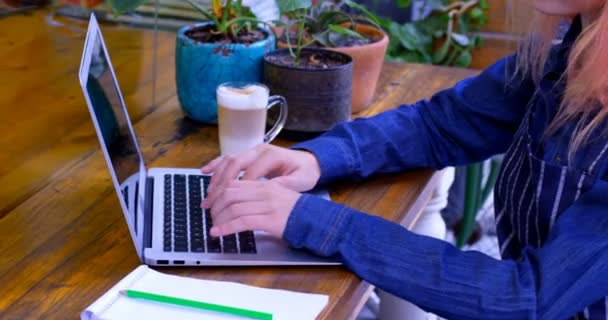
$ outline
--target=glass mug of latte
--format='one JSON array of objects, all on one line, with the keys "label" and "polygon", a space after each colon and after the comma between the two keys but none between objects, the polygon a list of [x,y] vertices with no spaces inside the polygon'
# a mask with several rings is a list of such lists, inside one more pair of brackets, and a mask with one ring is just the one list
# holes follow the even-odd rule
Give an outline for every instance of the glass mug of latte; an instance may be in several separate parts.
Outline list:
[{"label": "glass mug of latte", "polygon": [[[252,82],[229,82],[220,85],[216,90],[218,109],[219,142],[222,155],[231,155],[241,153],[253,148],[259,144],[271,142],[284,127],[287,117],[287,103],[284,97],[278,96],[269,96],[269,89],[263,84]],[[280,105],[280,111],[276,122],[269,132],[265,133],[267,118],[267,110],[276,105]]]}]

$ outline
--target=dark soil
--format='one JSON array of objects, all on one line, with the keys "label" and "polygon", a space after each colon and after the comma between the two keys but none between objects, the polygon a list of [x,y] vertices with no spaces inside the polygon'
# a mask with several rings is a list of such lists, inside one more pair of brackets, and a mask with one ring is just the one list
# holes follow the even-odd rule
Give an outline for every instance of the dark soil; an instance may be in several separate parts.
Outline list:
[{"label": "dark soil", "polygon": [[186,36],[195,41],[203,43],[214,43],[227,44],[231,43],[242,44],[251,44],[265,39],[268,36],[260,30],[253,30],[249,32],[242,30],[233,38],[226,34],[218,33],[213,25],[208,25],[204,26],[196,27],[189,30],[185,33]]},{"label": "dark soil", "polygon": [[[326,69],[338,67],[347,64],[349,61],[342,55],[336,52],[325,50],[321,51],[307,50],[303,50],[300,56],[300,62],[297,68],[308,69]],[[286,54],[280,55],[275,54],[267,56],[266,60],[271,63],[282,66],[292,67],[296,67],[295,59],[290,55],[288,51],[285,50]]]}]

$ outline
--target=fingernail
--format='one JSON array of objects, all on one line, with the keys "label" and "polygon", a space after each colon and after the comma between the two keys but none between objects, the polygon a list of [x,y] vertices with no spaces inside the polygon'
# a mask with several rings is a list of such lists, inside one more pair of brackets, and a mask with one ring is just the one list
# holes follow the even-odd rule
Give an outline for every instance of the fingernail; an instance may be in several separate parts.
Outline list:
[{"label": "fingernail", "polygon": [[207,208],[208,201],[205,199],[206,200],[202,200],[201,205],[200,204],[201,208]]},{"label": "fingernail", "polygon": [[211,235],[215,237],[218,237],[219,235],[219,231],[217,227],[212,227],[210,230]]}]

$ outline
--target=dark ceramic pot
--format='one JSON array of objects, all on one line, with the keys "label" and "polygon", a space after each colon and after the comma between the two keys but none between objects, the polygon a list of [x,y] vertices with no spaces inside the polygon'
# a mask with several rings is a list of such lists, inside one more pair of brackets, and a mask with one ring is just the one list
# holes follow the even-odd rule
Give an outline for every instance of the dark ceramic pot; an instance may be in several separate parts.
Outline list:
[{"label": "dark ceramic pot", "polygon": [[350,120],[352,91],[353,67],[353,61],[351,57],[343,53],[321,49],[303,49],[303,53],[313,53],[318,56],[327,56],[342,62],[342,64],[324,69],[310,69],[286,66],[277,63],[273,57],[289,55],[289,49],[282,49],[264,55],[264,66],[263,81],[269,87],[271,94],[285,97],[288,104],[288,115],[282,136],[297,140],[302,140],[316,136],[330,129],[339,123]]}]

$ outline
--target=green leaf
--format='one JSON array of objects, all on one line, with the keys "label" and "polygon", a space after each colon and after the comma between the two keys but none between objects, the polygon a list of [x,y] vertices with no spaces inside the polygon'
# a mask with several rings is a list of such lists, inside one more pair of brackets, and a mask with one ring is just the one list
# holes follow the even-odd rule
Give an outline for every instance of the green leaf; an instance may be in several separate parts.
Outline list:
[{"label": "green leaf", "polygon": [[404,25],[405,26],[398,26],[397,24],[397,28],[395,28],[394,33],[397,37],[402,45],[404,47],[410,50],[415,50],[418,45],[418,40],[416,36]]},{"label": "green leaf", "polygon": [[362,5],[354,2],[350,0],[345,0],[345,4],[350,7],[356,9],[360,11],[370,20],[377,26],[381,26],[385,25],[381,19]]},{"label": "green leaf", "polygon": [[330,24],[338,25],[345,22],[350,22],[353,26],[354,22],[350,16],[345,13],[337,11],[327,11],[320,14],[316,19],[316,24],[319,31],[323,31],[327,29]]},{"label": "green leaf", "polygon": [[465,15],[461,15],[459,16],[458,17],[459,29],[459,33],[463,34],[467,34],[470,32],[470,28],[469,27],[471,23],[471,20],[469,16]]},{"label": "green leaf", "polygon": [[109,0],[110,7],[111,7],[113,12],[118,15],[121,14],[135,10],[138,6],[145,2],[147,0]]},{"label": "green leaf", "polygon": [[193,0],[185,0],[192,6],[196,9],[202,14],[210,21],[212,21],[216,25],[218,29],[222,28],[219,21],[214,15],[209,12],[203,7],[200,4]]},{"label": "green leaf", "polygon": [[442,14],[440,15],[434,15],[415,22],[414,24],[416,27],[418,29],[424,33],[431,35],[435,34],[438,31],[442,31],[442,32],[446,30],[449,22],[449,14]]},{"label": "green leaf", "polygon": [[472,19],[478,19],[484,16],[484,14],[483,10],[479,7],[474,7],[470,12],[470,14],[469,14]]},{"label": "green leaf", "polygon": [[411,0],[397,0],[396,3],[398,7],[403,8],[409,7],[411,4]]},{"label": "green leaf", "polygon": [[449,4],[449,1],[437,0],[426,0],[424,5],[426,9],[433,11],[441,10],[444,6]]},{"label": "green leaf", "polygon": [[484,10],[485,10],[489,9],[489,5],[487,1],[488,0],[480,0],[479,3],[479,7]]},{"label": "green leaf", "polygon": [[331,30],[339,34],[340,34],[360,39],[366,39],[362,35],[348,28],[346,28],[336,25],[331,24],[327,27]]},{"label": "green leaf", "polygon": [[438,64],[442,62],[447,56],[450,47],[451,41],[450,39],[447,39],[444,43],[439,50],[436,51],[433,55],[433,64]]},{"label": "green leaf", "polygon": [[473,47],[475,48],[479,48],[483,46],[484,42],[483,38],[481,36],[477,35],[473,38]]},{"label": "green leaf", "polygon": [[472,61],[472,57],[471,52],[467,50],[463,50],[454,62],[454,65],[458,67],[466,67],[470,66]]},{"label": "green leaf", "polygon": [[329,36],[327,31],[323,32],[316,33],[312,35],[313,39],[323,46],[324,47],[334,47],[334,46],[330,41]]},{"label": "green leaf", "polygon": [[293,12],[297,10],[311,8],[312,4],[311,0],[277,0],[277,4],[282,15]]},{"label": "green leaf", "polygon": [[469,46],[470,42],[470,40],[466,35],[457,33],[452,33],[452,35],[451,36],[454,41],[461,46],[465,47]]}]

